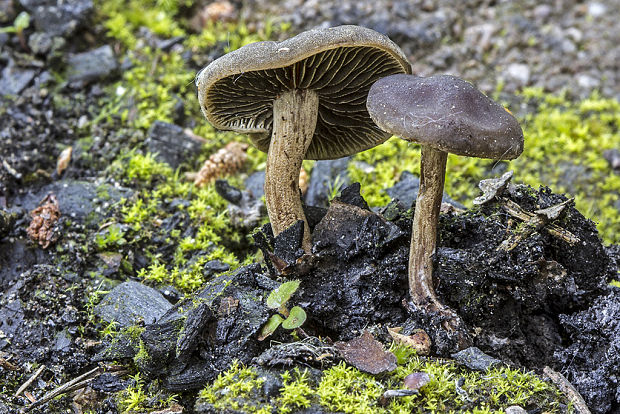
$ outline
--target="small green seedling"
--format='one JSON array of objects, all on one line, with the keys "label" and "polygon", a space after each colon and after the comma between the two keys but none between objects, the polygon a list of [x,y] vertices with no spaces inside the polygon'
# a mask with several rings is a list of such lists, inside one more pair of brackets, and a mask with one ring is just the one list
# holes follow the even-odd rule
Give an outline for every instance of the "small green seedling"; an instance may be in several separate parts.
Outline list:
[{"label": "small green seedling", "polygon": [[15,33],[18,37],[21,46],[26,50],[26,41],[23,32],[30,24],[30,16],[27,12],[23,11],[17,15],[12,26],[0,28],[0,33]]},{"label": "small green seedling", "polygon": [[278,309],[279,313],[272,316],[263,327],[259,336],[258,340],[262,341],[275,332],[280,325],[285,329],[291,330],[299,328],[305,321],[307,317],[306,313],[300,306],[295,306],[289,310],[285,305],[292,296],[298,290],[300,283],[299,279],[294,281],[286,282],[282,284],[276,289],[271,292],[267,299],[267,307],[271,309]]}]

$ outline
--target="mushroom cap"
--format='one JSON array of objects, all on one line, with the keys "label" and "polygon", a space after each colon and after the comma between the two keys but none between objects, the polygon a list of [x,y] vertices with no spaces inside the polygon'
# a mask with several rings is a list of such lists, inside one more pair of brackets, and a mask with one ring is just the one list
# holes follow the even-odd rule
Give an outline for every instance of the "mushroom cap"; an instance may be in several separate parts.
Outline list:
[{"label": "mushroom cap", "polygon": [[367,108],[371,117],[380,128],[407,140],[430,146],[436,149],[459,155],[506,160],[518,157],[523,150],[523,133],[517,120],[502,106],[489,98],[467,81],[448,75],[433,76],[424,78],[410,75],[392,75],[381,79],[373,85],[368,95]]},{"label": "mushroom cap", "polygon": [[273,102],[281,92],[293,89],[309,89],[318,93],[319,101],[317,123],[313,138],[306,153],[305,159],[331,159],[346,156],[375,146],[385,141],[391,135],[378,128],[371,120],[366,108],[366,97],[371,86],[378,78],[398,73],[411,73],[411,67],[401,50],[389,38],[368,28],[350,25],[307,31],[281,42],[268,41],[253,43],[220,57],[197,74],[198,96],[202,111],[207,119],[218,129],[249,133],[253,143],[259,150],[267,152],[271,137],[273,118]]}]

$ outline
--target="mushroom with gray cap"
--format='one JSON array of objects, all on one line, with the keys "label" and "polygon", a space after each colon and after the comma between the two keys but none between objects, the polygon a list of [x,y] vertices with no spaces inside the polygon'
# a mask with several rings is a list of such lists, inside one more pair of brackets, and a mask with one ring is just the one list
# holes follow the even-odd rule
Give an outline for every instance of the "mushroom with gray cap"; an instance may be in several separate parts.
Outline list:
[{"label": "mushroom with gray cap", "polygon": [[268,153],[264,187],[266,203],[274,234],[278,234],[299,220],[304,220],[304,237],[302,245],[307,253],[311,248],[310,231],[302,208],[298,184],[300,167],[303,159],[332,159],[350,155],[375,146],[385,141],[391,135],[375,127],[366,109],[366,98],[371,85],[382,77],[399,73],[411,73],[410,65],[401,50],[385,36],[370,29],[357,26],[341,26],[332,28],[311,30],[281,42],[259,42],[247,45],[215,60],[197,75],[198,97],[204,115],[216,128],[248,133],[253,143],[258,149]]},{"label": "mushroom with gray cap", "polygon": [[367,108],[372,119],[381,129],[409,141],[421,144],[421,158],[420,183],[413,222],[409,261],[409,287],[412,301],[415,306],[440,313],[448,317],[444,327],[451,329],[458,325],[458,317],[451,310],[440,303],[434,291],[432,277],[433,263],[432,259],[436,246],[438,216],[443,192],[447,157],[448,153],[467,156],[500,160],[514,159],[520,155],[523,149],[523,134],[518,122],[504,107],[490,99],[468,82],[452,76],[443,75],[424,78],[399,74],[381,78],[372,86],[367,99]]}]

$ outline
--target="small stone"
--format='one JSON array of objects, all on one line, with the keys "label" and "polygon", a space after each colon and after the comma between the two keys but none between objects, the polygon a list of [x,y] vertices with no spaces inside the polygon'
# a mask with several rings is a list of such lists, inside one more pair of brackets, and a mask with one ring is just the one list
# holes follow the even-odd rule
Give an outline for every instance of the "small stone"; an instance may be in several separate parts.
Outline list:
[{"label": "small stone", "polygon": [[600,80],[594,77],[587,74],[581,74],[577,75],[577,84],[582,88],[590,90],[598,88],[600,84]]},{"label": "small stone", "polygon": [[603,153],[603,157],[607,160],[610,166],[616,173],[620,173],[620,150],[616,149],[608,149],[610,150],[605,150]]},{"label": "small stone", "polygon": [[476,347],[470,347],[451,355],[455,360],[468,368],[473,370],[484,371],[496,365],[501,363],[501,361],[486,354]]},{"label": "small stone", "polygon": [[182,162],[193,154],[199,152],[202,146],[202,142],[186,134],[181,126],[161,121],[155,121],[149,130],[145,142],[146,147],[149,152],[159,154],[155,157],[160,161],[165,162],[175,169],[179,167]]},{"label": "small stone", "polygon": [[231,203],[238,205],[242,198],[242,192],[237,188],[229,184],[227,180],[218,179],[215,183],[215,190],[222,198]]},{"label": "small stone", "polygon": [[408,375],[404,378],[403,382],[405,388],[412,390],[420,390],[426,386],[430,381],[430,377],[427,373],[423,372],[417,372]]},{"label": "small stone", "polygon": [[602,3],[596,2],[590,2],[587,6],[587,11],[589,15],[595,18],[597,18],[601,17],[605,15],[607,11],[607,6]]},{"label": "small stone", "polygon": [[517,84],[518,88],[527,85],[530,79],[530,70],[528,65],[519,63],[511,63],[506,69],[506,75],[509,80]]},{"label": "small stone", "polygon": [[68,81],[75,84],[86,84],[95,81],[104,79],[117,71],[118,67],[118,63],[110,45],[105,45],[98,48],[86,52],[73,55],[68,60]]},{"label": "small stone", "polygon": [[131,281],[127,281],[117,286],[104,297],[100,304],[95,307],[95,314],[107,322],[116,321],[119,328],[123,328],[143,322],[147,325],[155,323],[165,312],[169,310],[172,306],[163,296],[160,292],[152,288],[137,282]]},{"label": "small stone", "polygon": [[246,190],[253,198],[258,199],[264,196],[264,186],[263,188],[264,183],[265,171],[257,171],[249,176],[245,181],[245,186]]},{"label": "small stone", "polygon": [[53,43],[53,38],[50,34],[42,32],[34,32],[28,39],[28,45],[32,51],[36,54],[40,55],[44,55],[48,53],[52,49]]},{"label": "small stone", "polygon": [[552,12],[552,8],[550,5],[544,4],[543,5],[539,5],[535,7],[533,11],[534,17],[540,20],[544,20],[548,18],[551,14]]},{"label": "small stone", "polygon": [[515,406],[510,406],[505,409],[505,414],[527,414],[527,411],[523,408],[519,406],[513,405]]},{"label": "small stone", "polygon": [[29,12],[35,24],[37,30],[42,31],[54,36],[67,36],[73,33],[80,27],[85,26],[94,8],[92,0],[76,0],[68,1],[46,0],[20,0],[21,6]]},{"label": "small stone", "polygon": [[351,158],[351,156],[334,160],[323,160],[317,161],[313,167],[307,192],[306,191],[305,201],[307,205],[321,207],[328,207],[330,194],[336,195],[340,190],[349,184],[349,179],[347,173],[347,166]]},{"label": "small stone", "polygon": [[[419,187],[419,178],[410,172],[408,171],[403,171],[399,180],[395,185],[385,190],[388,195],[394,200],[398,200],[404,206],[408,209],[412,207],[414,202],[417,198]],[[451,198],[445,191],[442,197],[442,203],[446,203],[455,207],[458,209],[465,209],[465,207]]]},{"label": "small stone", "polygon": [[14,64],[14,63],[11,59],[7,66],[2,71],[0,75],[0,91],[6,95],[17,95],[23,91],[31,82],[37,73],[33,70],[29,69],[24,69]]},{"label": "small stone", "polygon": [[575,27],[571,27],[567,29],[565,33],[568,38],[577,43],[580,43],[583,39],[583,32]]}]

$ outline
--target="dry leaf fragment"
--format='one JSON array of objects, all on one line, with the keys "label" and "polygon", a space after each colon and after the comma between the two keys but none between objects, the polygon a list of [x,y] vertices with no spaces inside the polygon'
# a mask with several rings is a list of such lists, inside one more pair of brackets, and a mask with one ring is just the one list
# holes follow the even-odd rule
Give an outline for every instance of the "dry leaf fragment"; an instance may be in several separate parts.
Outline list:
[{"label": "dry leaf fragment", "polygon": [[69,146],[62,151],[57,160],[56,172],[60,176],[62,173],[68,166],[71,160],[72,154],[72,148],[73,147]]},{"label": "dry leaf fragment", "polygon": [[416,351],[418,355],[429,355],[432,343],[430,338],[426,332],[421,329],[415,330],[412,335],[404,335],[399,333],[402,329],[402,327],[397,327],[391,328],[387,327],[388,332],[396,343],[399,344],[411,347]]},{"label": "dry leaf fragment", "polygon": [[370,332],[364,331],[362,335],[347,342],[336,342],[334,345],[340,352],[346,362],[363,372],[369,373],[374,375],[392,371],[397,368],[397,360],[395,355],[389,351],[385,351],[381,343],[376,340]]},{"label": "dry leaf fragment", "polygon": [[27,230],[27,233],[31,240],[40,244],[43,249],[47,248],[51,243],[57,240],[58,234],[54,231],[54,227],[60,216],[60,212],[58,202],[55,195],[51,193],[41,202],[45,203],[30,212],[32,220]]},{"label": "dry leaf fragment", "polygon": [[428,373],[424,372],[416,372],[406,376],[403,381],[403,384],[406,389],[414,390],[417,391],[425,387],[430,381],[430,377]]}]

